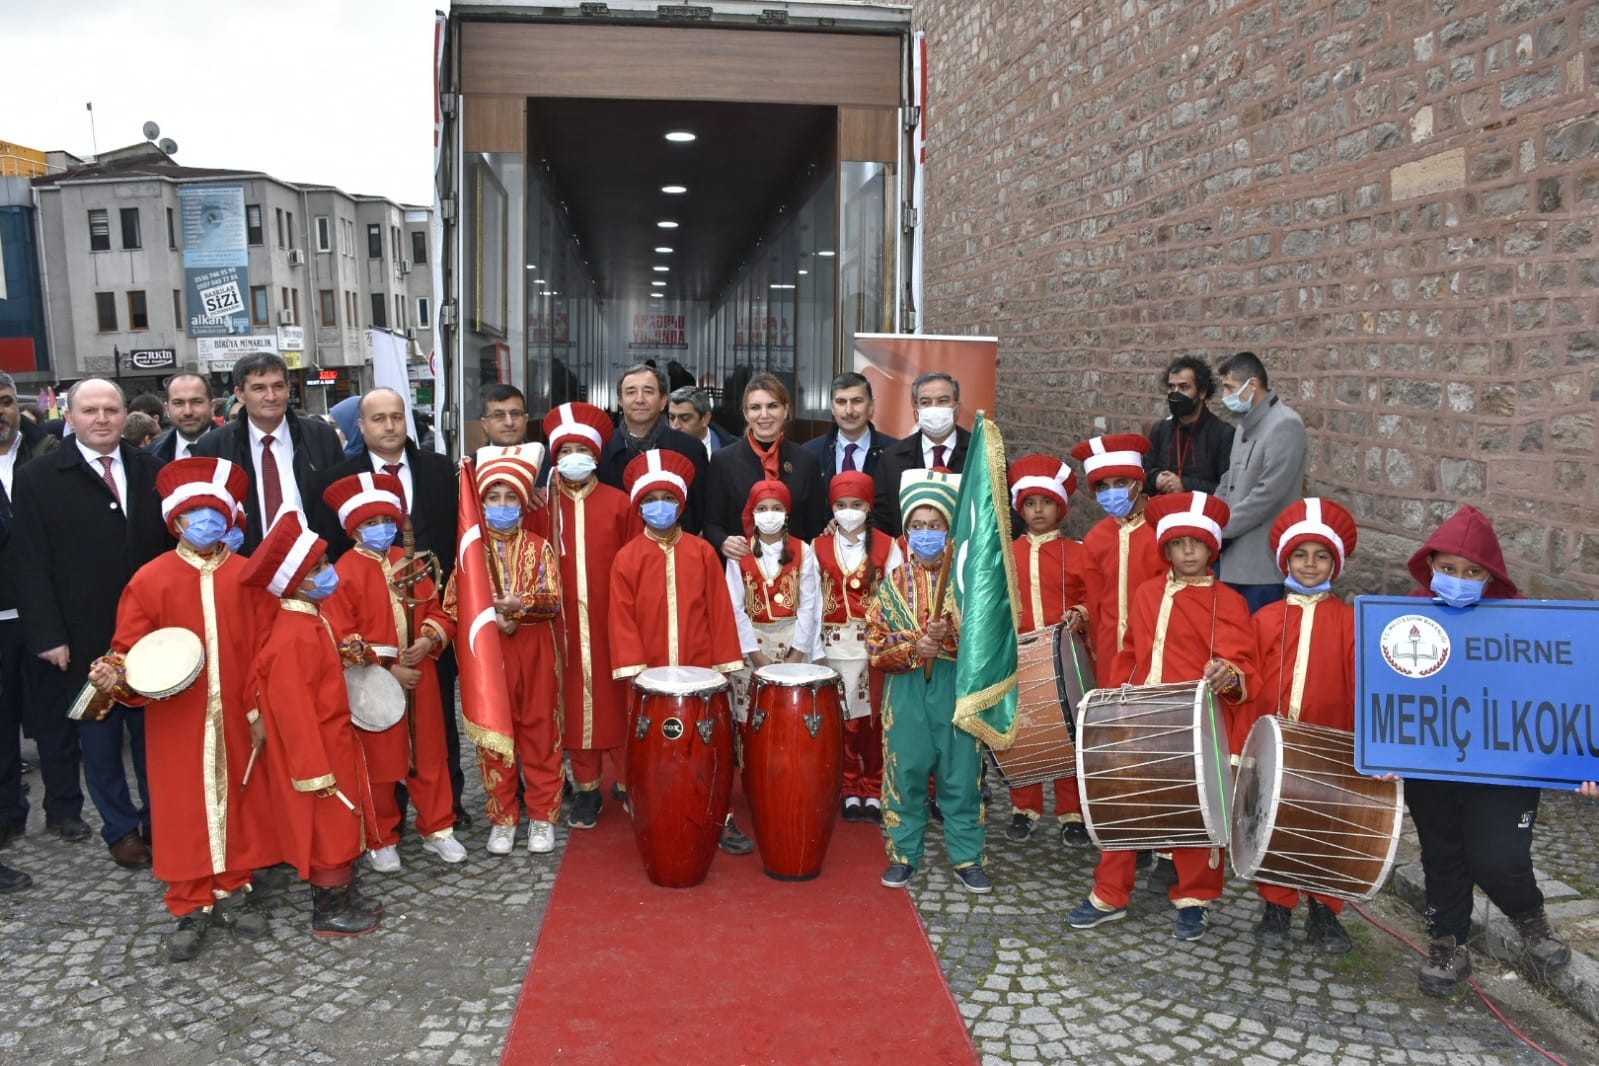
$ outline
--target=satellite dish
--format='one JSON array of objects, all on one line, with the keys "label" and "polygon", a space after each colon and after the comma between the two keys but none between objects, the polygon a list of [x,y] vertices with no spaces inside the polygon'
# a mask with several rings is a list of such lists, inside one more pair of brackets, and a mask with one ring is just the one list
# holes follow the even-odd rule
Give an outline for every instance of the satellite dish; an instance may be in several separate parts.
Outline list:
[{"label": "satellite dish", "polygon": [[178,144],[173,140],[169,138],[163,138],[159,143],[160,150],[169,156],[175,154],[178,150]]},{"label": "satellite dish", "polygon": [[147,140],[154,140],[158,138],[160,134],[159,126],[153,121],[146,121],[143,126],[143,134]]}]

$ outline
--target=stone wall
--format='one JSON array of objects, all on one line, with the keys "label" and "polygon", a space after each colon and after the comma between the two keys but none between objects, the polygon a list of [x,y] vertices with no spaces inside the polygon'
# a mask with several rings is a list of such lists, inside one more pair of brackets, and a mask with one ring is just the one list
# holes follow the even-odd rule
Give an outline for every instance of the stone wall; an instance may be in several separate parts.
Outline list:
[{"label": "stone wall", "polygon": [[[1157,372],[1178,353],[1218,358],[1244,347],[1263,355],[1274,387],[1303,415],[1311,434],[1310,490],[1349,503],[1363,523],[1362,548],[1345,591],[1403,591],[1403,561],[1438,520],[1469,499],[1494,517],[1514,575],[1531,595],[1599,594],[1599,474],[1593,470],[1599,390],[1599,105],[1592,86],[1599,59],[1599,4],[1525,0],[1319,0],[1081,3],[1052,0],[923,0],[915,5],[930,46],[927,331],[994,334],[1001,338],[1000,417],[1013,449],[1063,450],[1089,432],[1139,428],[1164,411]],[[1091,500],[1073,518],[1081,526],[1099,515]]]}]

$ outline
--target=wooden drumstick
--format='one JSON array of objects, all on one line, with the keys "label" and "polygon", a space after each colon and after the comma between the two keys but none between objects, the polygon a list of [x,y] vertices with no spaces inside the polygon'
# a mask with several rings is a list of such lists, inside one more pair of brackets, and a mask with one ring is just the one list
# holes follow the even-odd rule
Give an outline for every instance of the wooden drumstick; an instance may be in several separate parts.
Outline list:
[{"label": "wooden drumstick", "polygon": [[249,784],[259,753],[260,749],[253,746],[241,780],[240,791],[242,794]]},{"label": "wooden drumstick", "polygon": [[[943,607],[947,591],[948,581],[953,555],[953,541],[947,541],[942,556],[940,573],[936,584],[932,609],[929,619],[930,623],[943,615]],[[931,680],[934,666],[937,658],[936,654],[924,663],[924,680]]]},{"label": "wooden drumstick", "polygon": [[359,812],[355,806],[340,789],[335,788],[334,795],[338,799],[349,809],[351,813],[359,816]]}]

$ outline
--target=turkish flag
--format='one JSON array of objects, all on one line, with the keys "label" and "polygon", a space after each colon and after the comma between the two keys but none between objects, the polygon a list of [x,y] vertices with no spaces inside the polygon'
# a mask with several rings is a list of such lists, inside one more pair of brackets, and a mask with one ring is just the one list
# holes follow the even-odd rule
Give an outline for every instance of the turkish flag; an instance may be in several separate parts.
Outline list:
[{"label": "turkish flag", "polygon": [[504,653],[494,605],[494,591],[484,539],[482,510],[476,487],[474,459],[463,460],[460,470],[459,540],[455,573],[457,606],[456,654],[460,679],[462,704],[468,735],[472,741],[509,759],[515,758],[510,701],[506,682]]}]

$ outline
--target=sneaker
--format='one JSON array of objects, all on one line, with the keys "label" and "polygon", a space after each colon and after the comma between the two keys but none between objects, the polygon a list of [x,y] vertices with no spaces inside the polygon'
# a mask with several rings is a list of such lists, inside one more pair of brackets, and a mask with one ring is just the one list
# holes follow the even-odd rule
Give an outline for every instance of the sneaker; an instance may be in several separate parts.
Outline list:
[{"label": "sneaker", "polygon": [[866,820],[864,809],[861,799],[856,796],[850,796],[843,799],[842,814],[842,820],[846,822],[857,822]]},{"label": "sneaker", "polygon": [[1102,924],[1123,919],[1128,914],[1125,907],[1107,910],[1099,906],[1090,898],[1086,898],[1073,910],[1067,915],[1067,924],[1074,929],[1090,929]]},{"label": "sneaker", "polygon": [[750,854],[754,849],[754,843],[748,836],[741,831],[730,815],[723,827],[719,844],[721,850],[731,855],[740,856]]},{"label": "sneaker", "polygon": [[374,870],[381,873],[389,873],[398,872],[401,868],[401,863],[397,851],[397,847],[393,845],[371,850],[367,853],[368,862]]},{"label": "sneaker", "polygon": [[964,867],[956,868],[954,872],[962,887],[975,894],[987,894],[993,891],[993,882],[982,865],[973,865]]},{"label": "sneaker", "polygon": [[1197,941],[1203,937],[1208,924],[1207,909],[1202,906],[1196,905],[1178,909],[1173,932],[1174,939],[1185,941]]},{"label": "sneaker", "polygon": [[1035,819],[1025,813],[1018,811],[1013,814],[1006,832],[1008,839],[1019,842],[1029,839],[1035,827]]},{"label": "sneaker", "polygon": [[1545,910],[1540,906],[1537,910],[1511,920],[1523,942],[1523,957],[1527,962],[1540,969],[1549,970],[1560,969],[1569,963],[1571,955],[1569,947],[1550,925]]},{"label": "sneaker", "polygon": [[1337,915],[1330,908],[1312,898],[1309,903],[1309,914],[1306,925],[1308,943],[1324,954],[1335,955],[1348,954],[1353,948],[1352,940],[1341,924]]},{"label": "sneaker", "polygon": [[447,832],[447,835],[423,840],[423,849],[433,853],[444,862],[452,864],[460,863],[466,859],[467,853],[465,847],[453,836],[453,832]]},{"label": "sneaker", "polygon": [[1287,907],[1266,902],[1264,912],[1254,931],[1254,938],[1259,946],[1267,950],[1280,951],[1286,950],[1289,945],[1292,913]]},{"label": "sneaker", "polygon": [[1084,849],[1092,847],[1092,841],[1083,822],[1075,821],[1071,821],[1061,824],[1061,842],[1064,847],[1075,849]]},{"label": "sneaker", "polygon": [[881,885],[892,888],[906,888],[914,873],[914,867],[903,863],[890,863],[881,879]]},{"label": "sneaker", "polygon": [[492,824],[487,844],[487,850],[490,854],[499,855],[508,855],[515,849],[516,825],[512,824]]},{"label": "sneaker", "polygon": [[865,799],[863,806],[865,819],[879,825],[883,820],[883,811],[881,801],[874,797]]},{"label": "sneaker", "polygon": [[1429,946],[1428,960],[1420,969],[1418,975],[1418,987],[1421,992],[1437,997],[1446,998],[1454,994],[1460,982],[1470,977],[1472,970],[1469,952],[1465,944],[1458,944],[1454,936],[1434,937]]},{"label": "sneaker", "polygon": [[544,821],[530,821],[527,847],[530,853],[543,854],[553,852],[555,845],[555,829],[552,823]]},{"label": "sneaker", "polygon": [[567,820],[570,827],[580,829],[590,829],[596,827],[598,814],[602,804],[601,792],[597,789],[578,791],[573,799]]}]

